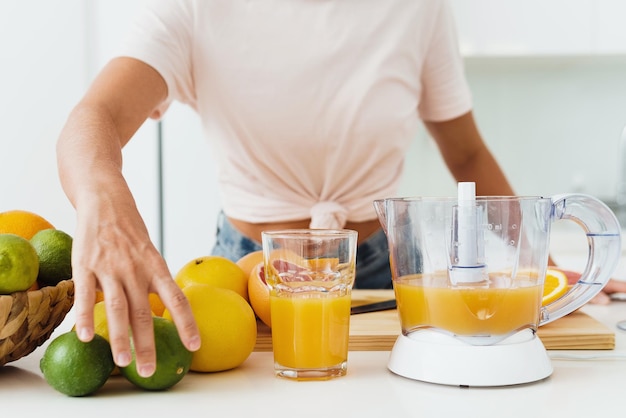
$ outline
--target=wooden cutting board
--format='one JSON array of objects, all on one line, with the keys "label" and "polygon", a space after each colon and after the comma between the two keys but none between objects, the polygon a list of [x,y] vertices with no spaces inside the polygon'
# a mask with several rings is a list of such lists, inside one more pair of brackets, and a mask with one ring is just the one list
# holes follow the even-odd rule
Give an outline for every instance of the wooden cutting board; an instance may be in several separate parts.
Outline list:
[{"label": "wooden cutting board", "polygon": [[[538,334],[547,350],[560,350],[615,349],[615,335],[613,331],[603,324],[583,312],[577,311],[569,315],[539,328]],[[360,314],[351,316],[349,350],[354,351],[390,351],[400,331],[400,324],[396,309],[385,311]],[[353,306],[389,299],[394,297],[392,290],[353,290],[352,301]],[[258,326],[258,334],[255,351],[272,351],[271,331],[268,327],[259,321]]]}]

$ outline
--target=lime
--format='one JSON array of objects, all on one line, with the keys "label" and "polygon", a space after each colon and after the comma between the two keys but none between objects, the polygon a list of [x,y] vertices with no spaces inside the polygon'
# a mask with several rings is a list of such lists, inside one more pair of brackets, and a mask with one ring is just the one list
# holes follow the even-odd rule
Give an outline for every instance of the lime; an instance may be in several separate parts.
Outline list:
[{"label": "lime", "polygon": [[192,359],[192,353],[188,351],[181,341],[176,328],[173,322],[165,318],[154,316],[153,320],[156,351],[156,371],[151,377],[142,377],[137,372],[133,345],[133,360],[128,366],[120,368],[120,373],[130,381],[130,382],[143,389],[156,391],[168,389],[178,383],[189,371]]},{"label": "lime", "polygon": [[35,249],[39,258],[39,270],[37,280],[40,284],[54,286],[60,281],[70,279],[72,275],[71,259],[72,237],[65,232],[57,229],[46,229],[36,233],[31,239],[30,242]]},{"label": "lime", "polygon": [[102,387],[109,377],[115,366],[113,359],[110,345],[106,339],[96,334],[92,340],[86,343],[79,340],[75,331],[70,331],[57,337],[49,344],[40,361],[40,368],[48,384],[56,390],[64,394],[75,397],[89,395]]},{"label": "lime", "polygon": [[29,241],[15,234],[0,234],[0,294],[7,294],[20,291],[24,291],[30,288],[36,282],[39,263],[37,253]]}]

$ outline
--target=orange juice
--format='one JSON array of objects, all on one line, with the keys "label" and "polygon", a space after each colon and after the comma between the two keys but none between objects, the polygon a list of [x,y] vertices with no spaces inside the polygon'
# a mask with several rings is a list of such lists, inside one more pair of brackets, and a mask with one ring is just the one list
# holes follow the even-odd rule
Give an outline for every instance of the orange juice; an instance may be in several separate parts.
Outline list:
[{"label": "orange juice", "polygon": [[349,334],[350,306],[350,292],[335,293],[315,292],[303,294],[283,293],[278,296],[272,291],[271,300],[272,338],[274,361],[284,367],[296,369],[322,369],[336,366],[347,361]]},{"label": "orange juice", "polygon": [[445,274],[427,277],[419,275],[404,276],[394,282],[394,286],[403,333],[407,334],[422,328],[436,328],[445,330],[460,336],[492,336],[505,335],[524,328],[536,328],[539,318],[542,294],[542,285],[533,277],[511,279],[507,277],[490,276],[489,286],[479,284],[462,286],[454,286],[450,285]]}]

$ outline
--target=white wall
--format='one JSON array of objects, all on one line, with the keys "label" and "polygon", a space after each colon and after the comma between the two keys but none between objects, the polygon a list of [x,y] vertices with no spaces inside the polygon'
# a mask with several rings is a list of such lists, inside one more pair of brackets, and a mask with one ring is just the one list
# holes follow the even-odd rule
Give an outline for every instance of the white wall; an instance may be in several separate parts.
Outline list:
[{"label": "white wall", "polygon": [[[106,61],[123,33],[120,29],[128,24],[137,1],[115,0],[84,1],[80,0],[5,0],[0,3],[0,50],[3,54],[0,69],[0,145],[0,211],[18,208],[34,211],[49,219],[56,227],[73,234],[75,226],[74,211],[63,192],[57,175],[55,145],[58,136],[72,107],[77,103],[96,73]],[[156,157],[154,143],[154,127],[147,124],[124,152],[127,163],[125,169],[129,182],[137,194],[140,207],[152,230],[156,233],[155,176]]]},{"label": "white wall", "polygon": [[74,227],[73,209],[63,196],[56,169],[55,142],[67,115],[82,92],[86,76],[85,59],[86,46],[82,34],[85,30],[85,12],[82,0],[57,0],[29,2],[12,0],[0,2],[0,50],[2,54],[0,73],[0,210],[27,209],[41,214],[58,228],[72,232]]}]

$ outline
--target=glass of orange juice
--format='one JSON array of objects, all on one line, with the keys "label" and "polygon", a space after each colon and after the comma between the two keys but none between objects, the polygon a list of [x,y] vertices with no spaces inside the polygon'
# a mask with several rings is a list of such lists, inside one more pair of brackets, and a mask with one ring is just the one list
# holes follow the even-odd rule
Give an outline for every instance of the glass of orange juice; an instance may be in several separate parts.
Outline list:
[{"label": "glass of orange juice", "polygon": [[345,375],[347,371],[351,294],[355,273],[357,232],[349,230],[305,229],[265,231],[262,235],[265,277],[270,289],[270,302],[275,375],[298,380],[323,380]]}]

